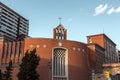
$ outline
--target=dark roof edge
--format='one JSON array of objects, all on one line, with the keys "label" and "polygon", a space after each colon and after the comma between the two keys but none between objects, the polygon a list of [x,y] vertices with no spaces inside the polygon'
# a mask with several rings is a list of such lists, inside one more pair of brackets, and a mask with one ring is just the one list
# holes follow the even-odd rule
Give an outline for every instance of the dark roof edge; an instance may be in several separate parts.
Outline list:
[{"label": "dark roof edge", "polygon": [[103,35],[108,39],[116,46],[116,45],[107,35],[103,33],[104,34],[102,34],[90,35],[86,37],[94,36],[98,36]]}]

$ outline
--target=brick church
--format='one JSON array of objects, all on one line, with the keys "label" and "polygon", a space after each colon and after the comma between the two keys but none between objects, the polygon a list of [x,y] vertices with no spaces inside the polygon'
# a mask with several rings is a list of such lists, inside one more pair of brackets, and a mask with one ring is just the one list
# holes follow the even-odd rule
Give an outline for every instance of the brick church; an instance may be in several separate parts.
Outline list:
[{"label": "brick church", "polygon": [[[15,25],[19,27],[16,28],[17,33],[16,33],[11,37],[12,32],[9,32],[9,30],[1,34],[0,35],[0,67],[4,72],[4,69],[8,64],[9,61],[12,60],[14,68],[13,75],[13,79],[16,80],[17,80],[17,76],[16,76],[19,70],[19,64],[20,64],[25,52],[28,50],[30,51],[36,48],[36,54],[40,56],[41,59],[37,69],[36,69],[40,76],[40,80],[91,80],[93,77],[92,73],[97,74],[101,74],[103,73],[102,64],[105,63],[111,63],[118,62],[118,60],[116,50],[116,44],[108,37],[104,34],[100,34],[87,36],[87,44],[82,42],[67,40],[67,29],[61,24],[60,24],[56,27],[53,30],[53,38],[36,38],[28,37],[28,20],[19,15],[12,10],[6,6],[4,4],[0,3],[1,6],[0,7],[3,11],[3,15],[5,12],[5,11],[9,11],[7,13],[19,16],[15,19],[17,20],[19,25]],[[8,25],[4,22],[7,18],[3,19],[1,27],[5,27],[2,25]],[[4,15],[0,16],[2,17],[6,16]],[[26,25],[26,27],[22,27],[25,25]],[[12,12],[14,13],[10,13],[10,11]]]},{"label": "brick church", "polygon": [[[4,41],[11,38],[8,37],[3,35],[1,36],[0,45],[0,63],[2,68],[4,68],[8,63],[11,59],[13,62],[14,70],[13,75],[14,79],[17,80],[17,78],[16,76],[18,71],[19,65],[21,62],[21,60],[27,50],[34,50],[32,49],[36,48],[36,54],[40,56],[41,59],[38,67],[37,70],[40,75],[40,79],[43,80],[85,80],[90,80],[92,77],[92,71],[93,69],[95,73],[102,73],[102,65],[105,61],[105,57],[106,57],[104,54],[105,51],[103,41],[102,43],[103,38],[109,39],[105,34],[101,34],[89,36],[87,37],[88,41],[88,44],[87,44],[80,42],[67,40],[67,30],[62,26],[64,25],[60,24],[55,28],[53,30],[53,39],[51,38],[35,38],[27,37],[21,40],[11,42],[9,41]],[[114,55],[112,55],[113,58],[111,59],[115,62],[117,62],[116,58],[118,57]],[[112,45],[114,45],[112,50],[114,51],[114,49],[116,45],[112,43]],[[94,39],[94,38],[98,38],[99,39]],[[97,42],[100,41],[101,43]],[[91,39],[92,37],[92,41]],[[111,43],[111,40],[110,41]]]}]

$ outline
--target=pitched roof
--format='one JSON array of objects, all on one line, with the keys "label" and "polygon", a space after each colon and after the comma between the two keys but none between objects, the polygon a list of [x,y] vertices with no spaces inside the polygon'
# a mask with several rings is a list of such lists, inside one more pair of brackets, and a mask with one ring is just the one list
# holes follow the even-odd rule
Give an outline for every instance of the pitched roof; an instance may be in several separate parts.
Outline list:
[{"label": "pitched roof", "polygon": [[59,24],[56,28],[56,29],[61,30],[66,30],[62,24]]}]

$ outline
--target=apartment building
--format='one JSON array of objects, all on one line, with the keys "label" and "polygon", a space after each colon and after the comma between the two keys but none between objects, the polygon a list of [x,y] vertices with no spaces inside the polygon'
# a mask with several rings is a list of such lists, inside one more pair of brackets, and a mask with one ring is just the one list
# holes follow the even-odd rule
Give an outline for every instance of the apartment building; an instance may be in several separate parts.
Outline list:
[{"label": "apartment building", "polygon": [[104,52],[105,58],[104,64],[105,63],[117,63],[118,62],[118,58],[116,50],[118,50],[116,48],[116,44],[108,37],[104,34],[99,34],[95,35],[87,36],[87,43],[89,44],[93,43],[91,44],[95,43],[93,44],[97,44],[106,50]]},{"label": "apartment building", "polygon": [[[104,49],[104,52],[101,54],[95,54],[97,53],[93,54],[97,56],[95,56],[96,61],[96,65],[97,63],[96,68],[93,69],[97,72],[98,75],[99,73],[100,68],[97,68],[98,65],[98,67],[102,66],[101,63],[103,64],[118,63],[118,53],[116,48],[116,44],[107,36],[104,34],[96,34],[98,35],[93,35],[87,36],[87,43],[90,44],[96,44],[100,46],[100,47]],[[115,75],[117,76],[112,76],[112,80],[119,80],[118,76],[119,77],[120,76]],[[99,66],[99,62],[101,62],[100,64]],[[95,51],[97,50],[92,50]],[[93,47],[92,49],[94,49]],[[101,70],[102,72],[102,69]]]},{"label": "apartment building", "polygon": [[5,35],[12,38],[14,40],[15,40],[20,36],[18,35],[24,34],[22,35],[28,36],[29,22],[28,20],[17,13],[2,3],[0,1],[0,35]]}]

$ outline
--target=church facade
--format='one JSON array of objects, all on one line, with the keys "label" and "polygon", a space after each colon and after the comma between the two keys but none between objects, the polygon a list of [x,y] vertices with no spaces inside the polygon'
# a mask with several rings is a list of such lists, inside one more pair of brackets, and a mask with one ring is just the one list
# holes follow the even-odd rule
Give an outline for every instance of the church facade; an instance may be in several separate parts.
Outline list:
[{"label": "church facade", "polygon": [[[93,80],[91,79],[95,76],[92,75],[94,70],[94,74],[101,74],[103,70],[102,67],[102,65],[105,61],[105,54],[104,56],[105,51],[104,47],[101,46],[98,41],[94,41],[97,40],[92,37],[94,36],[89,36],[87,37],[88,41],[88,44],[76,41],[67,40],[67,31],[62,24],[60,24],[55,28],[53,30],[53,38],[32,38],[30,37],[11,42],[12,41],[6,41],[7,39],[11,39],[10,38],[4,35],[0,36],[0,66],[3,71],[4,71],[5,66],[7,66],[9,61],[12,60],[14,68],[13,75],[13,79],[16,80],[17,80],[17,74],[19,70],[19,65],[21,62],[22,57],[23,57],[25,52],[28,50],[30,51],[36,48],[36,54],[40,56],[41,59],[37,69],[36,69],[40,76],[40,80]],[[97,34],[96,38],[98,38],[102,40],[102,38],[100,38]],[[106,34],[101,34],[99,35],[103,36]],[[115,49],[115,45],[114,43],[114,47]]]},{"label": "church facade", "polygon": [[67,40],[67,31],[61,24],[54,28],[53,33],[53,39],[47,38],[26,38],[24,42],[24,51],[29,50],[27,49],[31,50],[35,48],[36,48],[37,53],[40,57],[41,58],[40,63],[37,70],[40,75],[40,79],[43,80],[89,80],[88,75],[88,68],[87,57],[88,59],[87,50],[87,45],[83,43],[74,41]]}]

